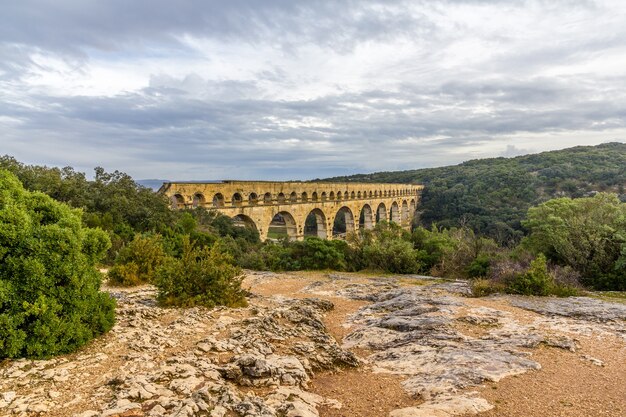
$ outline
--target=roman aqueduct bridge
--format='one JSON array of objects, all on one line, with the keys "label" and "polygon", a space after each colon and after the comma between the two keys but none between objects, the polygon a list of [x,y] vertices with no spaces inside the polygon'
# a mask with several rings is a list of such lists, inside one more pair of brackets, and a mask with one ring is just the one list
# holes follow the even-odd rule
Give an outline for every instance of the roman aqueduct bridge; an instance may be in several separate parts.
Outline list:
[{"label": "roman aqueduct bridge", "polygon": [[[406,228],[410,227],[423,186],[409,184],[302,182],[234,181],[185,183],[174,182],[164,183],[159,191],[169,197],[173,208],[192,208],[199,207],[216,210],[258,230],[262,240],[267,239],[272,228],[281,225],[291,239],[301,239],[306,235],[313,235],[324,239],[336,237],[360,228],[369,229],[373,228],[377,221],[384,220],[395,222]],[[337,217],[341,217],[346,230],[332,231]]]}]

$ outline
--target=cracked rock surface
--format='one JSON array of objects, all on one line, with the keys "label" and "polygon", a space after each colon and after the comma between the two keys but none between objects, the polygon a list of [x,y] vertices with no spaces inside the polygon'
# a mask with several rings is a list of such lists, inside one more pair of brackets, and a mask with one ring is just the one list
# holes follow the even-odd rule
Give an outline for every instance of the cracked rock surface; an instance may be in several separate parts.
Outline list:
[{"label": "cracked rock surface", "polygon": [[[300,276],[250,272],[247,282],[252,286],[248,307],[239,309],[215,308],[162,309],[156,305],[154,288],[147,286],[130,289],[108,288],[118,301],[117,323],[113,330],[73,355],[46,360],[16,360],[0,363],[0,415],[33,416],[93,416],[336,417],[355,416],[346,410],[350,402],[362,403],[358,417],[412,417],[468,415],[498,412],[480,391],[485,386],[531,371],[543,372],[536,353],[542,349],[576,357],[576,361],[597,371],[610,369],[617,361],[586,349],[580,339],[596,337],[617,341],[623,355],[626,351],[626,306],[585,297],[562,299],[528,297],[494,296],[479,300],[468,298],[468,283],[415,276],[382,277],[353,274],[319,274]],[[369,406],[374,398],[389,393],[375,375],[387,375],[408,401],[390,400],[383,414]],[[346,396],[351,390],[358,370],[360,383],[372,382],[375,395]],[[320,391],[314,386],[321,376],[338,375],[343,384],[332,390]],[[343,330],[331,334],[336,325]],[[264,291],[254,291],[264,285]]]},{"label": "cracked rock surface", "polygon": [[[28,415],[129,416],[184,416],[309,417],[318,416],[317,405],[324,404],[339,407],[339,403],[305,391],[313,373],[319,370],[358,366],[358,360],[352,353],[341,348],[328,332],[322,318],[323,313],[333,308],[333,304],[322,299],[253,298],[248,309],[161,309],[155,305],[153,288],[144,288],[112,291],[118,302],[117,323],[112,331],[79,354],[45,361],[21,360],[10,362],[0,368],[0,414]],[[89,388],[73,389],[72,384],[91,384]]]}]

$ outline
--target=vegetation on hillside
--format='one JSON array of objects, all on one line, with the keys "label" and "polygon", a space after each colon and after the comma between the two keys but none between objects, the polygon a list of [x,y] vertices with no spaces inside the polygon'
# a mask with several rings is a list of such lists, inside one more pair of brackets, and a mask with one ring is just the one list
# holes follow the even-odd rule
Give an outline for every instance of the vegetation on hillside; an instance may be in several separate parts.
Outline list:
[{"label": "vegetation on hillside", "polygon": [[427,228],[434,224],[443,228],[468,226],[478,234],[491,237],[501,244],[513,246],[526,234],[522,222],[529,208],[553,198],[566,197],[576,198],[593,195],[597,192],[609,192],[617,194],[622,201],[626,201],[626,143],[608,143],[596,146],[584,146],[511,158],[493,158],[467,161],[459,165],[406,171],[373,173],[325,179],[331,181],[418,183],[425,185],[419,208],[419,224]]}]

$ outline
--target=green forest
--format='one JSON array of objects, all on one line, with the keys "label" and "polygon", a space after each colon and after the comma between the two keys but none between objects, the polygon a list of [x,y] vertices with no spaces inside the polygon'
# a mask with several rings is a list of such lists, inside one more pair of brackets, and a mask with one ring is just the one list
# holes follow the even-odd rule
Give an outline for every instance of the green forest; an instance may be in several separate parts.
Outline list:
[{"label": "green forest", "polygon": [[412,183],[425,185],[420,204],[419,225],[429,228],[434,224],[444,228],[468,226],[479,234],[491,237],[501,244],[513,246],[526,234],[522,222],[529,208],[553,198],[564,197],[578,198],[604,192],[616,193],[622,201],[626,201],[626,143],[607,143],[596,146],[583,146],[510,158],[497,158],[470,160],[459,165],[403,171],[364,174],[324,179],[330,181],[401,183]]}]

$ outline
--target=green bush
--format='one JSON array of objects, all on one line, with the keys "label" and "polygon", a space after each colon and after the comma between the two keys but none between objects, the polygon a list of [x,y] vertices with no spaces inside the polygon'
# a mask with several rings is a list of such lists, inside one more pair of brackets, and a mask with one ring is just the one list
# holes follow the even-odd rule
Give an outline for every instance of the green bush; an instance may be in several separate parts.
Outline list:
[{"label": "green bush", "polygon": [[144,236],[137,234],[133,240],[125,247],[121,249],[115,261],[114,267],[109,271],[108,276],[111,283],[119,285],[129,286],[138,285],[144,283],[149,283],[153,281],[155,271],[163,262],[165,258],[165,253],[163,248],[162,239],[160,235]]},{"label": "green bush", "polygon": [[291,258],[299,263],[299,269],[307,270],[322,269],[345,270],[346,264],[344,254],[347,248],[347,242],[340,240],[325,240],[315,237],[308,237],[303,241],[298,241],[290,244],[291,254]]},{"label": "green bush", "polygon": [[29,357],[39,358],[72,352],[96,336],[108,331],[113,326],[115,302],[108,294],[99,291],[101,282],[100,274],[94,267],[110,246],[109,238],[103,230],[83,228],[81,221],[81,211],[72,209],[42,193],[26,191],[16,177],[4,170],[0,170],[0,358]]},{"label": "green bush", "polygon": [[210,307],[221,305],[233,307],[246,306],[245,291],[240,287],[243,278],[241,269],[233,264],[233,260],[230,255],[223,253],[219,245],[214,245],[210,248],[204,247],[194,247],[187,236],[183,240],[183,249],[181,258],[169,257],[157,271],[155,283],[158,289],[158,301],[165,306],[181,306],[185,307],[199,305]]},{"label": "green bush", "polygon": [[421,265],[418,259],[418,252],[414,250],[411,242],[405,240],[396,239],[388,241],[376,241],[369,245],[363,247],[363,257],[369,268],[393,273],[404,274],[417,273],[421,270]]},{"label": "green bush", "polygon": [[547,267],[547,262],[546,258],[543,254],[539,254],[531,263],[529,268],[525,273],[515,275],[513,279],[508,283],[508,292],[515,294],[528,295],[534,295],[545,296],[549,294],[551,289],[554,284],[554,280],[549,273]]},{"label": "green bush", "polygon": [[496,293],[506,293],[506,286],[484,278],[480,278],[472,281],[470,285],[471,285],[471,292],[473,297],[481,297],[490,295]]},{"label": "green bush", "polygon": [[466,269],[467,277],[472,278],[484,277],[488,274],[491,262],[491,260],[488,256],[483,254],[484,255],[480,255],[473,260]]}]

